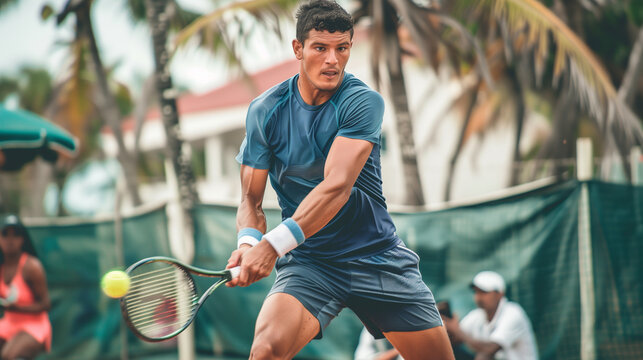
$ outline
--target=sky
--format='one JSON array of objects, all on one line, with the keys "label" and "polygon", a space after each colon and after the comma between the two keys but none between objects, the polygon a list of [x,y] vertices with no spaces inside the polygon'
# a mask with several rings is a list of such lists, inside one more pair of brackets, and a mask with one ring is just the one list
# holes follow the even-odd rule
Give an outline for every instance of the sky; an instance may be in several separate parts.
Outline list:
[{"label": "sky", "polygon": [[[15,76],[22,66],[35,66],[47,68],[55,77],[64,71],[68,55],[66,44],[73,38],[74,18],[70,16],[61,27],[57,27],[53,16],[46,21],[40,19],[40,8],[47,2],[57,11],[61,10],[67,0],[31,0],[20,2],[3,10],[0,16],[0,48],[2,52],[0,59],[0,76]],[[118,80],[126,84],[136,91],[153,69],[153,58],[150,35],[146,24],[134,24],[127,14],[126,0],[95,0],[92,15],[94,29],[104,65],[109,66],[117,65],[115,75]],[[179,50],[172,60],[171,71],[175,85],[186,88],[195,93],[207,91],[223,84],[233,75],[222,62],[207,52],[188,46]],[[252,73],[284,59],[291,55],[288,45],[289,41],[279,41],[275,38],[269,39],[256,39],[252,41],[252,51],[246,57],[246,68]],[[179,3],[187,9],[205,12],[214,9],[213,2],[208,0],[180,0]]]}]

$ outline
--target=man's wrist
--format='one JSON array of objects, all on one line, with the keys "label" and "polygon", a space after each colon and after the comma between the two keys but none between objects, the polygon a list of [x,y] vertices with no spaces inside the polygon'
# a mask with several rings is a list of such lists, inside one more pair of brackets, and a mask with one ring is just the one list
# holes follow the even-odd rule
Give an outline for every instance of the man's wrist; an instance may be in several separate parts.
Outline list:
[{"label": "man's wrist", "polygon": [[280,257],[281,257],[298,246],[305,241],[305,238],[303,232],[297,223],[292,218],[288,218],[272,230],[264,235],[263,238],[267,240],[272,246],[278,255]]},{"label": "man's wrist", "polygon": [[237,249],[238,247],[239,249],[242,245],[246,244],[252,247],[258,244],[262,238],[263,234],[259,230],[252,228],[248,227],[241,229],[238,233]]}]

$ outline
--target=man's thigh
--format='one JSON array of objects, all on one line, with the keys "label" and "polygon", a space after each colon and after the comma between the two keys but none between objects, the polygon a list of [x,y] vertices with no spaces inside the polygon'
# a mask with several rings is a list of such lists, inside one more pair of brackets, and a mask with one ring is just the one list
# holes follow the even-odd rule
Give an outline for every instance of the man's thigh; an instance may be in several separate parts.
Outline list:
[{"label": "man's thigh", "polygon": [[257,348],[268,346],[273,354],[283,358],[292,358],[296,354],[319,333],[320,327],[319,322],[296,298],[289,294],[285,293],[274,293],[267,297],[263,304],[257,319],[253,344],[253,353]]},{"label": "man's thigh", "polygon": [[424,282],[418,268],[419,259],[416,254],[403,246],[399,246],[377,255],[351,262],[350,271],[350,295],[347,300],[347,306],[356,313],[370,332],[377,338],[383,337],[383,332],[414,332],[434,328],[442,325],[442,321],[438,312],[433,295]]},{"label": "man's thigh", "polygon": [[323,331],[329,324],[341,311],[345,307],[344,303],[345,291],[348,283],[345,278],[350,278],[341,269],[324,263],[307,259],[298,259],[290,255],[286,255],[277,261],[277,277],[268,297],[281,294],[288,294],[293,298],[317,320],[319,330],[315,337],[319,339],[323,336]]}]

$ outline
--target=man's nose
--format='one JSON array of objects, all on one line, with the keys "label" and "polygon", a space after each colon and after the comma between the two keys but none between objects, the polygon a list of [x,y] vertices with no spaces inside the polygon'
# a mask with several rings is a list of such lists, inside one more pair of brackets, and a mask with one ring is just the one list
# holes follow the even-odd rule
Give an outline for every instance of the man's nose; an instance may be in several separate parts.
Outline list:
[{"label": "man's nose", "polygon": [[335,50],[330,50],[328,53],[327,57],[326,55],[326,63],[331,64],[335,64],[338,62]]}]

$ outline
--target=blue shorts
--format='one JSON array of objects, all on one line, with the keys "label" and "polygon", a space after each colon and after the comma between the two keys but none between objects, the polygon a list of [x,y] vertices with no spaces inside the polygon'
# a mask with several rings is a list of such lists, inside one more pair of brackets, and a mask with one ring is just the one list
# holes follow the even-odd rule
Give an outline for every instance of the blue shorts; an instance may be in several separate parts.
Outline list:
[{"label": "blue shorts", "polygon": [[430,290],[422,280],[418,267],[419,256],[401,243],[393,248],[372,256],[344,263],[333,263],[302,256],[287,254],[276,262],[277,276],[274,284],[268,296],[277,293],[286,293],[292,295],[303,304],[305,308],[317,318],[320,324],[320,331],[315,338],[322,338],[322,332],[330,322],[343,308],[348,307],[356,314],[375,338],[383,338],[383,332],[398,331],[415,331],[427,329],[442,325],[442,321],[435,304],[434,298]]}]

